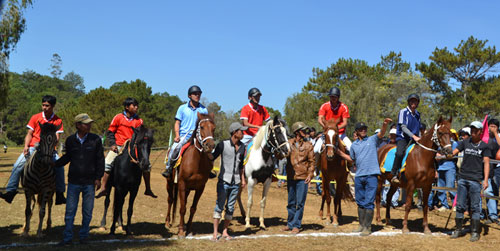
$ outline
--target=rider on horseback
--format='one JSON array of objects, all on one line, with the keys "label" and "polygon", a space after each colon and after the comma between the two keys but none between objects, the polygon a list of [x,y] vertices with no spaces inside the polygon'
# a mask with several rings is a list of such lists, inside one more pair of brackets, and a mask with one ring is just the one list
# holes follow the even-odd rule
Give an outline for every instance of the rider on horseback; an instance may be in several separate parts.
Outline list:
[{"label": "rider on horseback", "polygon": [[419,104],[420,100],[419,96],[416,94],[410,94],[407,99],[408,105],[406,108],[400,110],[398,117],[397,135],[396,144],[396,153],[391,173],[394,176],[391,180],[392,183],[399,183],[398,174],[399,170],[400,170],[405,153],[407,147],[412,140],[416,142],[420,140],[420,129],[421,125],[420,120],[420,113],[416,110]]},{"label": "rider on horseback", "polygon": [[245,144],[251,141],[256,134],[258,130],[263,124],[264,121],[268,121],[270,119],[270,115],[265,107],[259,104],[262,94],[258,88],[251,88],[248,92],[248,98],[250,103],[242,108],[240,118],[242,121],[242,125],[249,128],[243,132],[244,134],[243,138],[241,141]]},{"label": "rider on horseback", "polygon": [[174,127],[175,133],[175,137],[173,145],[171,147],[171,151],[169,152],[168,161],[166,165],[166,170],[161,174],[166,178],[170,177],[173,167],[183,145],[187,143],[190,139],[194,129],[196,128],[196,123],[198,119],[197,113],[204,114],[208,114],[208,111],[200,102],[202,91],[200,87],[196,85],[192,85],[188,90],[188,96],[190,100],[184,104],[179,107],[175,116],[175,123]]},{"label": "rider on horseback", "polygon": [[[137,128],[143,124],[143,120],[137,115],[138,107],[138,102],[135,98],[127,97],[123,103],[124,111],[116,115],[113,119],[106,134],[108,140],[111,146],[111,148],[106,157],[105,162],[105,171],[103,176],[101,189],[96,198],[99,198],[107,194],[108,190],[107,182],[112,169],[113,163],[115,159],[127,140],[131,139],[133,135],[132,127]],[[150,177],[151,165],[148,170],[142,173],[143,175],[146,187],[145,195],[155,198],[158,197],[152,192],[150,184]]]},{"label": "rider on horseback", "polygon": [[[321,126],[326,127],[323,123],[323,117],[326,121],[333,118],[339,120],[338,124],[337,124],[339,136],[342,139],[348,151],[352,144],[351,140],[345,135],[345,129],[347,125],[350,116],[348,107],[344,103],[340,102],[340,89],[336,87],[332,87],[329,92],[330,101],[323,104],[320,108],[318,114],[318,121]],[[324,143],[324,138],[318,138],[316,146],[320,146]],[[316,148],[315,147],[315,152],[318,152]]]}]

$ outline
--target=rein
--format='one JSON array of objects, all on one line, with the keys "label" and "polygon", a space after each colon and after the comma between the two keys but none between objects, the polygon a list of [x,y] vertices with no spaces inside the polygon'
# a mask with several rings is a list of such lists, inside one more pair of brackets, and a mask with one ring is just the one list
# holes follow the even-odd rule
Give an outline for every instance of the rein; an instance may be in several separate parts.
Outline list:
[{"label": "rein", "polygon": [[130,144],[131,139],[130,141],[130,139],[125,142],[129,144],[128,151],[129,157],[131,158],[131,162],[135,164],[138,164],[139,163],[138,156],[137,147],[137,143],[135,143],[135,140],[133,146],[135,154],[137,158],[137,159],[134,158],[131,153],[132,144]]},{"label": "rein", "polygon": [[437,153],[442,153],[443,150],[442,149],[449,147],[451,147],[451,144],[445,145],[443,148],[440,143],[437,134],[437,130],[442,126],[437,126],[439,125],[435,124],[431,141],[438,146],[441,150],[441,151],[436,150],[432,148],[427,147],[417,141],[416,140],[416,144],[423,148],[423,149]]},{"label": "rein", "polygon": [[[194,139],[194,145],[196,149],[200,152],[204,151],[203,150],[205,141],[209,139],[213,139],[213,136],[208,136],[204,138],[201,137],[201,131],[200,127],[201,123],[206,121],[210,121],[210,119],[206,118],[208,119],[203,119],[199,121],[196,132],[196,136]],[[201,147],[198,147],[196,143],[197,142],[199,143]]]},{"label": "rein", "polygon": [[270,140],[268,140],[267,133],[266,134],[265,141],[266,139],[266,146],[270,147],[270,151],[265,150],[265,148],[261,148],[266,152],[274,154],[275,152],[279,152],[280,154],[284,155],[282,151],[280,150],[281,148],[282,147],[288,143],[288,141],[285,141],[281,144],[279,144],[275,134],[274,129],[279,128],[280,128],[283,126],[280,124],[275,126],[274,125],[269,127],[270,131],[269,134],[270,134],[274,135],[273,140],[274,138],[274,142],[273,142]]}]

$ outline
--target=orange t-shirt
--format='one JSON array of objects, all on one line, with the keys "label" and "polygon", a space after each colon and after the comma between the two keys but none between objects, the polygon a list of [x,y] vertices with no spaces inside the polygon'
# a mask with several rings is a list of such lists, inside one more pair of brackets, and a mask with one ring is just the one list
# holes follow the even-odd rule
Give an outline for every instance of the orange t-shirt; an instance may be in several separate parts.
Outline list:
[{"label": "orange t-shirt", "polygon": [[[248,103],[250,104],[244,106],[241,111],[240,119],[243,120],[243,119],[247,119],[249,123],[253,125],[262,126],[264,121],[268,121],[270,118],[270,116],[267,110],[264,106],[260,105],[258,105],[257,109],[254,109],[251,103]],[[254,136],[258,131],[258,128],[248,128],[247,130],[243,132],[246,135]]]},{"label": "orange t-shirt", "polygon": [[121,146],[129,139],[131,139],[133,135],[133,131],[131,127],[137,128],[143,124],[143,120],[138,117],[137,115],[131,118],[127,118],[127,117],[124,113],[120,113],[115,116],[112,121],[108,129],[110,131],[114,133],[116,141],[116,145]]},{"label": "orange t-shirt", "polygon": [[27,125],[28,128],[33,131],[33,136],[29,144],[29,147],[34,147],[34,145],[40,141],[41,128],[38,124],[50,123],[56,126],[61,126],[57,132],[56,133],[64,133],[62,120],[56,115],[53,113],[51,117],[48,119],[46,118],[44,113],[42,112],[32,116],[28,124]]},{"label": "orange t-shirt", "polygon": [[[331,103],[329,102],[324,103],[320,108],[318,114],[319,117],[320,115],[324,116],[326,120],[329,120],[333,118],[335,119],[339,119],[339,125],[342,121],[342,118],[348,118],[350,117],[349,113],[348,108],[345,104],[339,101],[336,107],[334,108],[331,107]],[[345,128],[343,128],[339,130],[339,134],[343,134],[345,132]]]}]

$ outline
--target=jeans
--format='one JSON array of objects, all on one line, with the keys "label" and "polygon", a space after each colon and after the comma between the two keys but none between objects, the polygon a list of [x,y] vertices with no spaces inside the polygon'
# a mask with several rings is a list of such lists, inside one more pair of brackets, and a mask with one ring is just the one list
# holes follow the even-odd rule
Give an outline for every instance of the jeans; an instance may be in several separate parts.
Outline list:
[{"label": "jeans", "polygon": [[394,176],[396,176],[401,168],[404,157],[406,151],[406,147],[407,147],[410,140],[407,140],[403,138],[396,142],[396,152],[395,157],[392,168],[391,173]]},{"label": "jeans", "polygon": [[481,205],[480,204],[480,195],[482,186],[480,182],[462,179],[458,179],[457,193],[456,218],[464,219],[464,212],[468,209],[467,200],[468,197],[470,201],[471,218],[475,220],[479,220],[480,218]]},{"label": "jeans", "polygon": [[304,207],[307,195],[308,189],[308,184],[306,184],[304,180],[287,180],[288,199],[287,211],[288,211],[287,225],[290,229],[295,228],[301,228],[301,222],[303,217]]},{"label": "jeans", "polygon": [[[438,171],[438,179],[437,186],[439,187],[443,187],[454,188],[455,182],[456,169],[452,169],[448,170]],[[451,208],[448,203],[447,196],[447,191],[445,190],[437,190],[436,192],[438,199],[441,203],[441,207],[442,206],[446,208],[449,209]],[[429,196],[429,199],[428,204],[431,209],[433,205],[433,203],[432,205],[433,199],[433,193],[431,192]],[[453,200],[456,195],[455,193],[450,191],[450,198],[452,202]]]},{"label": "jeans", "polygon": [[378,184],[377,175],[368,175],[366,176],[355,176],[355,199],[358,206],[363,209],[369,209],[374,210],[374,204],[377,187]]},{"label": "jeans", "polygon": [[[177,155],[180,154],[181,147],[183,146],[188,142],[190,138],[186,137],[182,137],[180,141],[178,142],[174,142],[170,148],[171,149],[168,156],[168,161],[166,165],[166,169],[169,169],[170,166],[175,164],[175,162],[179,156]],[[177,158],[175,160],[171,159],[173,158]],[[176,155],[178,156],[174,156],[174,152]]]},{"label": "jeans", "polygon": [[[27,160],[24,154],[25,153],[21,153],[14,165],[6,189],[7,192],[13,192],[18,190],[19,184],[21,176],[24,172],[24,167]],[[65,186],[64,167],[55,167],[56,183],[56,192],[60,193],[65,191]],[[29,147],[29,155],[33,154],[35,150],[35,147]],[[54,162],[60,158],[55,151],[54,153],[53,160]]]},{"label": "jeans", "polygon": [[80,230],[79,235],[80,240],[88,239],[90,227],[89,226],[92,218],[92,214],[94,205],[94,198],[95,194],[94,189],[94,185],[80,185],[68,183],[67,199],[66,203],[65,222],[65,228],[63,234],[63,241],[68,242],[72,240],[73,234],[73,227],[74,219],[77,209],[79,198],[80,193],[82,193],[82,226]]},{"label": "jeans", "polygon": [[219,180],[217,184],[217,196],[216,205],[214,210],[214,214],[213,218],[217,219],[221,219],[221,215],[227,200],[227,204],[225,210],[225,220],[231,220],[234,212],[234,208],[239,190],[240,184],[230,184],[221,180]]},{"label": "jeans", "polygon": [[[394,207],[398,206],[398,200],[400,196],[400,190],[398,187],[393,195],[391,203]],[[387,203],[387,194],[390,188],[391,187],[385,187],[384,185],[382,193],[382,202]],[[390,185],[390,183],[387,179],[385,182],[385,184]]]},{"label": "jeans", "polygon": [[[500,176],[498,175],[494,175],[494,176],[488,179],[488,187],[484,192],[485,195],[490,196],[498,196],[499,194],[499,188]],[[498,211],[497,213],[498,202],[495,200],[487,199],[488,217],[492,220],[498,220]]]}]

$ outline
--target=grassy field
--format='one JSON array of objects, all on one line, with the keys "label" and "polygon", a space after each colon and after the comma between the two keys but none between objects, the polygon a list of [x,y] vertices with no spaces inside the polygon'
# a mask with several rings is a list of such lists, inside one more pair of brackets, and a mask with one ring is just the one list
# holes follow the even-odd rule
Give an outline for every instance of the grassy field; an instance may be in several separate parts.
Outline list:
[{"label": "grassy field", "polygon": [[[307,199],[303,221],[304,235],[287,238],[272,235],[287,234],[279,230],[286,224],[286,188],[278,188],[276,183],[272,184],[267,202],[265,223],[269,227],[265,230],[259,229],[258,224],[259,202],[261,191],[261,185],[257,186],[254,196],[254,206],[251,213],[253,227],[246,230],[237,208],[235,214],[235,219],[230,227],[232,235],[242,237],[235,240],[214,242],[204,239],[186,239],[180,240],[176,239],[178,218],[171,229],[164,228],[167,204],[167,193],[165,189],[165,180],[160,174],[163,168],[164,151],[152,152],[153,171],[151,176],[153,190],[159,197],[155,199],[143,195],[144,189],[143,183],[135,203],[132,225],[133,236],[129,237],[119,230],[115,236],[108,236],[109,230],[102,232],[98,230],[103,211],[103,199],[96,199],[91,228],[90,245],[78,245],[78,231],[81,220],[81,211],[77,211],[74,245],[63,250],[87,250],[95,248],[102,250],[160,250],[164,249],[183,250],[263,250],[267,249],[322,250],[330,249],[339,250],[416,250],[497,250],[500,245],[500,229],[498,225],[484,226],[480,241],[473,243],[468,242],[470,235],[452,241],[448,235],[454,225],[454,213],[446,230],[444,227],[450,212],[429,212],[430,227],[433,232],[443,234],[429,235],[412,234],[406,235],[361,237],[357,236],[339,236],[319,237],[309,236],[313,233],[349,233],[358,226],[355,202],[343,202],[343,217],[339,227],[328,226],[318,215],[321,199],[311,189]],[[61,241],[64,224],[64,206],[53,206],[53,227],[49,230],[44,230],[45,236],[41,238],[35,237],[38,223],[38,210],[36,209],[32,218],[30,236],[25,238],[20,236],[24,222],[25,199],[23,194],[19,194],[10,205],[1,199],[0,204],[1,217],[0,222],[0,248],[14,248],[11,244],[34,244],[27,247],[18,247],[18,249],[58,249],[51,244]],[[216,198],[216,179],[208,181],[206,189],[200,200],[193,224],[193,237],[203,237],[212,234],[212,216]],[[7,183],[13,164],[21,152],[21,148],[9,148],[8,154],[0,153],[0,187],[3,192]],[[373,225],[373,229],[379,233],[401,232],[402,224],[403,210],[399,208],[392,211],[394,227]],[[415,209],[410,214],[409,228],[413,232],[422,232],[422,213]],[[246,189],[241,196],[246,205]],[[270,238],[261,238],[251,239],[246,237],[264,237],[271,234]],[[111,214],[107,214],[108,228],[111,220]],[[386,214],[383,208],[382,215]]]}]

